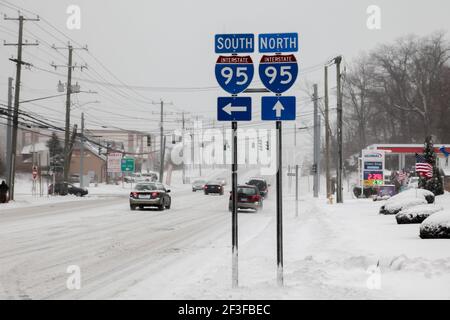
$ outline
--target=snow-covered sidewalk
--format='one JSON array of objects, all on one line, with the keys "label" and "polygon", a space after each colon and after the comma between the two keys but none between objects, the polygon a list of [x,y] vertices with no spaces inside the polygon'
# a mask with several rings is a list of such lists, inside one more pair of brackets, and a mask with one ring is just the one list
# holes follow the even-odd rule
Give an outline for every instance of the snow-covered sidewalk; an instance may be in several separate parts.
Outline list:
[{"label": "snow-covered sidewalk", "polygon": [[[281,289],[276,284],[275,201],[269,201],[263,213],[251,216],[240,213],[239,281],[241,286],[237,289],[231,289],[231,259],[228,233],[212,242],[209,249],[205,248],[191,253],[185,262],[192,268],[192,264],[198,263],[198,270],[194,270],[185,277],[180,276],[162,289],[158,284],[164,283],[165,271],[150,275],[148,279],[125,291],[121,298],[224,299],[385,299],[450,299],[450,240],[424,240],[419,237],[420,224],[398,225],[394,216],[385,216],[378,213],[380,207],[383,203],[370,200],[346,199],[344,204],[325,205],[325,199],[307,198],[300,202],[300,216],[295,218],[293,199],[288,197],[285,201],[284,220],[284,245],[285,287]],[[438,205],[445,206],[450,205],[450,194],[435,198]],[[179,265],[171,267],[172,274],[183,274],[183,257],[179,257]],[[156,296],[155,286],[159,288]]]}]

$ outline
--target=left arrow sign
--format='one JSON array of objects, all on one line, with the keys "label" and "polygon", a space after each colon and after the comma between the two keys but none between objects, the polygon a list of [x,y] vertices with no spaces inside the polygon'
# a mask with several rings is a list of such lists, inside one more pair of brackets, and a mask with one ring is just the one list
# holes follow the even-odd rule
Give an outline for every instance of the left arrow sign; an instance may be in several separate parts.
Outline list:
[{"label": "left arrow sign", "polygon": [[217,107],[218,107],[217,120],[220,121],[251,121],[251,97],[219,97]]}]

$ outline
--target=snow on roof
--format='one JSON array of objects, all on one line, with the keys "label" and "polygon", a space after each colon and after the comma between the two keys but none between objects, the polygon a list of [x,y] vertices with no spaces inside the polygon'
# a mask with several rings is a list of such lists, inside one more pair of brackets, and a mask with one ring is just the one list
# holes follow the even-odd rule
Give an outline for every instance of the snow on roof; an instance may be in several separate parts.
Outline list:
[{"label": "snow on roof", "polygon": [[24,146],[22,149],[21,154],[30,154],[34,152],[37,152],[48,151],[48,149],[46,143],[47,142],[41,142],[37,143]]}]

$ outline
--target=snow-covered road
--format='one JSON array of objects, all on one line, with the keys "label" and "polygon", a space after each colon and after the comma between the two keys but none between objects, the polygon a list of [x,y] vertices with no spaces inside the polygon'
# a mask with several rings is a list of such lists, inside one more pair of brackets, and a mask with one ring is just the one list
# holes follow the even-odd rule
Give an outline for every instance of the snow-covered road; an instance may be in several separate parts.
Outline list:
[{"label": "snow-covered road", "polygon": [[[286,188],[284,202],[285,288],[276,287],[275,196],[273,187],[261,213],[239,212],[239,289],[231,289],[231,218],[227,210],[228,196],[205,196],[202,192],[193,193],[188,185],[174,187],[172,194],[173,204],[171,209],[164,211],[144,210],[130,211],[126,194],[112,194],[41,205],[4,209],[0,215],[0,298],[13,299],[132,299],[229,299],[289,299],[450,298],[450,242],[446,240],[421,240],[418,236],[418,225],[397,225],[393,216],[378,215],[379,202],[346,199],[344,205],[326,205],[324,199],[313,199],[302,192],[299,217],[295,217],[293,197]],[[65,286],[69,275],[67,268],[73,265],[79,266],[81,271],[81,289],[71,291]],[[371,268],[379,264],[381,272],[380,290],[373,290],[367,286]],[[443,206],[450,205],[450,194],[436,200]]]}]

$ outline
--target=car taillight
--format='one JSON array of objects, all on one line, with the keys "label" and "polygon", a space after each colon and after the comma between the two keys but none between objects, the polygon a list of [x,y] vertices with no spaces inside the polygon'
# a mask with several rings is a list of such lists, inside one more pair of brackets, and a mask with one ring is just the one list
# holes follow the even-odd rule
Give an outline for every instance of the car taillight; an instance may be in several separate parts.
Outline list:
[{"label": "car taillight", "polygon": [[151,194],[152,198],[156,198],[160,195],[159,194],[158,192],[154,192]]},{"label": "car taillight", "polygon": [[260,201],[260,196],[258,195],[253,195],[251,196],[250,197],[250,201],[256,202]]},{"label": "car taillight", "polygon": [[137,198],[138,194],[137,192],[131,192],[130,195],[130,197],[135,198]]}]

